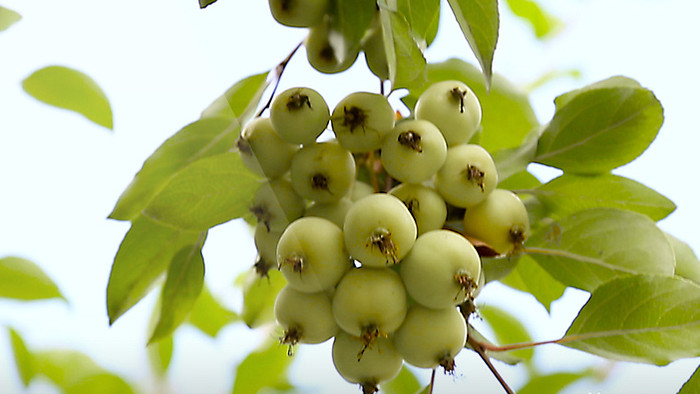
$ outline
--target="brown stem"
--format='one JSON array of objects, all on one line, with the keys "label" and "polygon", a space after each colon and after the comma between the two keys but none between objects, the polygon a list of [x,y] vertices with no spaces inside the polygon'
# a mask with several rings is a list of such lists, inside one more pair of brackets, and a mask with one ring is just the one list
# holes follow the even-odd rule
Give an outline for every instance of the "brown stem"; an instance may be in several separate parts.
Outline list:
[{"label": "brown stem", "polygon": [[274,86],[271,94],[266,104],[261,109],[257,114],[256,117],[260,117],[266,109],[270,107],[271,103],[275,96],[276,91],[278,87],[283,73],[294,54],[296,53],[303,43],[303,41],[296,45],[296,46],[285,59],[280,62],[271,73],[275,72],[273,76],[274,82]]},{"label": "brown stem", "polygon": [[553,340],[534,342],[525,342],[506,345],[498,345],[480,342],[477,340],[470,338],[470,342],[488,351],[498,351],[498,352],[515,350],[528,348],[550,344],[560,344],[582,340],[599,337],[602,337],[612,335],[609,333],[587,333],[589,334],[571,335]]},{"label": "brown stem", "polygon": [[503,388],[507,394],[515,394],[513,390],[509,386],[497,370],[486,353],[485,348],[481,343],[475,340],[470,336],[468,339],[470,346],[478,353],[482,360],[487,366]]},{"label": "brown stem", "polygon": [[433,368],[431,375],[431,377],[429,387],[428,394],[432,394],[433,392],[437,368]]}]

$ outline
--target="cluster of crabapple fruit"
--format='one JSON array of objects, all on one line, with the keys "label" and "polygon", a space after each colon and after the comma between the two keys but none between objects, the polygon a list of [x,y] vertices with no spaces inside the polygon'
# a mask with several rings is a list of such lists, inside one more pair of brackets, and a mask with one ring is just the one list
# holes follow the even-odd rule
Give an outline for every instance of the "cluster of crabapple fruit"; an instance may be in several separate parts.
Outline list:
[{"label": "cluster of crabapple fruit", "polygon": [[[291,88],[274,97],[270,104],[269,117],[259,117],[246,124],[236,144],[245,165],[266,179],[254,197],[250,210],[258,220],[254,237],[259,257],[256,268],[262,275],[270,269],[279,269],[287,282],[275,300],[274,310],[277,322],[283,331],[281,342],[291,347],[297,343],[316,344],[333,338],[332,362],[343,379],[360,385],[369,394],[398,373],[404,362],[422,368],[454,370],[454,358],[465,345],[467,337],[466,316],[459,306],[472,302],[483,280],[480,255],[473,243],[475,239],[500,255],[514,252],[530,232],[527,213],[521,200],[509,191],[497,189],[498,175],[492,156],[479,145],[468,143],[480,126],[481,108],[475,94],[461,81],[446,81],[433,84],[418,99],[413,117],[396,121],[396,114],[384,95],[358,91],[343,98],[332,111],[319,93],[307,87]],[[457,212],[461,233],[447,225],[449,212]],[[330,123],[334,138],[319,138]],[[363,172],[369,168],[369,182],[360,180]]]}]

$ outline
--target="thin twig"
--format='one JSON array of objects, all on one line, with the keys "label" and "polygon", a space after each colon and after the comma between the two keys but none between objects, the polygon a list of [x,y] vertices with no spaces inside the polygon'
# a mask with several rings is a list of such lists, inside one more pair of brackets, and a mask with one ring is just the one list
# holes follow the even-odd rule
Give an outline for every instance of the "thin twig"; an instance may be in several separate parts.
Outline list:
[{"label": "thin twig", "polygon": [[437,368],[433,368],[431,375],[431,377],[429,387],[428,394],[432,394],[433,392]]},{"label": "thin twig", "polygon": [[270,107],[271,103],[275,96],[276,91],[278,87],[283,73],[294,54],[296,53],[303,43],[303,41],[297,45],[283,61],[279,63],[271,73],[275,72],[273,76],[274,83],[274,87],[270,96],[267,102],[263,108],[257,113],[256,117],[260,117],[266,109]]},{"label": "thin twig", "polygon": [[476,351],[498,381],[507,394],[515,394],[513,390],[508,385],[492,363],[491,363],[490,359],[486,353],[484,348],[481,343],[476,341],[470,336],[468,340],[471,347]]}]

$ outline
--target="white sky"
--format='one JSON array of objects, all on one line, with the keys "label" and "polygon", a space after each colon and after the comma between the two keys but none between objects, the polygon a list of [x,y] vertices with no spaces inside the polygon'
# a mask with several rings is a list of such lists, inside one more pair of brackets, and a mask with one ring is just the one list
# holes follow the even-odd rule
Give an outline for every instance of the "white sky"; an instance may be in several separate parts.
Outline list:
[{"label": "white sky", "polygon": [[[153,388],[144,353],[145,329],[154,297],[150,296],[108,329],[103,297],[111,263],[128,224],[105,219],[120,194],[148,155],[165,139],[196,118],[213,99],[240,78],[274,67],[304,36],[304,31],[275,25],[264,1],[222,0],[202,12],[194,0],[137,2],[96,0],[33,1],[6,0],[1,4],[22,14],[24,19],[0,35],[0,256],[17,255],[37,261],[58,284],[71,303],[68,307],[57,301],[23,304],[0,301],[0,325],[17,327],[32,348],[68,347],[85,351],[102,365],[147,388]],[[678,205],[678,210],[659,225],[700,251],[695,221],[700,219],[695,172],[700,166],[696,95],[700,88],[700,63],[695,48],[700,29],[697,19],[700,3],[693,0],[541,0],[567,23],[567,29],[550,42],[534,42],[525,24],[504,17],[494,70],[523,85],[552,69],[577,67],[584,73],[581,80],[562,79],[547,85],[532,97],[541,122],[553,114],[552,98],[561,93],[616,74],[628,75],[654,91],[665,108],[666,120],[658,138],[643,157],[618,171],[663,193]],[[213,342],[188,328],[178,331],[175,357],[170,376],[175,393],[224,392],[230,389],[233,367],[263,335],[231,326]],[[49,64],[65,65],[86,72],[102,86],[112,103],[116,129],[113,134],[74,114],[43,105],[24,94],[19,83],[32,72]],[[255,254],[245,225],[233,223],[212,229],[205,250],[207,281],[216,295],[238,310],[239,294],[229,286],[236,275],[250,266]],[[698,359],[674,363],[671,367],[619,366],[620,374],[604,388],[586,383],[569,392],[612,392],[675,393],[698,364]],[[303,84],[320,90],[331,106],[351,91],[378,89],[361,59],[347,74],[324,76],[310,70],[301,51],[291,63],[279,89]],[[298,352],[303,361],[295,366],[294,378],[303,386],[332,387],[334,392],[358,393],[356,388],[338,379],[330,361],[329,343]],[[572,291],[565,302],[556,305],[551,320],[541,308],[509,308],[524,319],[538,340],[559,337],[576,313],[564,309],[586,300]],[[439,380],[438,394],[465,391],[499,393],[500,388],[472,353],[461,360],[463,377]],[[427,54],[430,62],[456,57],[474,60],[448,12],[442,32]],[[21,392],[6,338],[0,333],[0,392]],[[600,365],[599,360],[550,346],[540,355],[557,358],[556,368],[574,368],[580,363]],[[532,301],[497,286],[488,286],[479,301],[506,307],[513,298],[532,305]],[[521,374],[516,370],[502,365],[503,374],[517,387]],[[34,384],[29,392],[46,392],[48,385]]]}]

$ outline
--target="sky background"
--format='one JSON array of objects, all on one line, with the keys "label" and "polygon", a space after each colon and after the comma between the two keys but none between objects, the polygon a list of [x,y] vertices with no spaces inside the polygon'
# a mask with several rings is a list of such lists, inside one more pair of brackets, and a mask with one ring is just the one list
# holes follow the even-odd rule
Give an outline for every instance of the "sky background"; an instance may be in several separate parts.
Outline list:
[{"label": "sky background", "polygon": [[[169,389],[156,386],[149,373],[144,348],[147,322],[155,297],[151,294],[109,329],[104,304],[105,287],[112,261],[129,224],[106,219],[116,200],[149,155],[170,135],[199,117],[201,110],[233,83],[246,76],[271,69],[305,36],[305,31],[275,24],[264,1],[223,0],[201,11],[195,1],[6,0],[0,4],[21,13],[24,19],[0,34],[0,257],[14,255],[36,261],[58,284],[71,305],[56,301],[25,303],[0,301],[0,326],[14,326],[33,349],[64,347],[84,351],[105,367],[150,391]],[[548,0],[539,2],[566,23],[559,35],[543,42],[535,40],[528,26],[504,11],[493,69],[523,87],[550,70],[579,69],[582,77],[558,79],[533,92],[532,101],[541,123],[552,117],[556,95],[614,75],[627,75],[654,91],[665,108],[665,122],[656,140],[641,158],[615,171],[650,186],[673,200],[679,208],[659,226],[689,243],[697,253],[700,249],[696,220],[700,219],[696,170],[700,169],[697,93],[700,88],[700,62],[695,47],[700,30],[697,20],[700,4],[693,0]],[[212,341],[187,326],[177,332],[176,351],[170,373],[170,389],[177,393],[226,392],[231,388],[233,367],[267,334],[231,325]],[[114,113],[114,133],[77,115],[41,104],[22,91],[20,82],[37,69],[53,64],[73,67],[91,76],[106,91]],[[253,263],[255,253],[248,227],[237,221],[213,228],[204,249],[208,284],[216,296],[238,311],[241,294],[230,283]],[[571,291],[554,305],[551,317],[529,298],[497,285],[486,286],[478,301],[506,308],[524,320],[537,340],[561,337],[585,299],[583,292]],[[586,381],[570,389],[569,393],[675,393],[699,363],[697,359],[677,361],[667,368],[620,364],[606,387]],[[346,73],[330,76],[317,73],[307,65],[303,50],[291,61],[279,88],[306,85],[318,90],[332,107],[344,96],[356,90],[377,91],[378,86],[361,59]],[[292,374],[296,383],[308,390],[356,393],[360,391],[339,379],[330,362],[330,343],[300,349]],[[466,392],[499,393],[501,389],[472,352],[459,356],[460,375],[439,378],[436,393]],[[456,57],[475,61],[447,7],[440,33],[425,55],[430,62]],[[555,346],[545,346],[538,356],[542,366],[553,370],[575,369],[583,365],[608,365],[602,360]],[[12,361],[7,337],[0,333],[0,393],[22,392]],[[498,366],[515,388],[522,382],[522,373],[516,368]],[[34,393],[52,392],[49,385],[36,381],[28,391]]]}]

